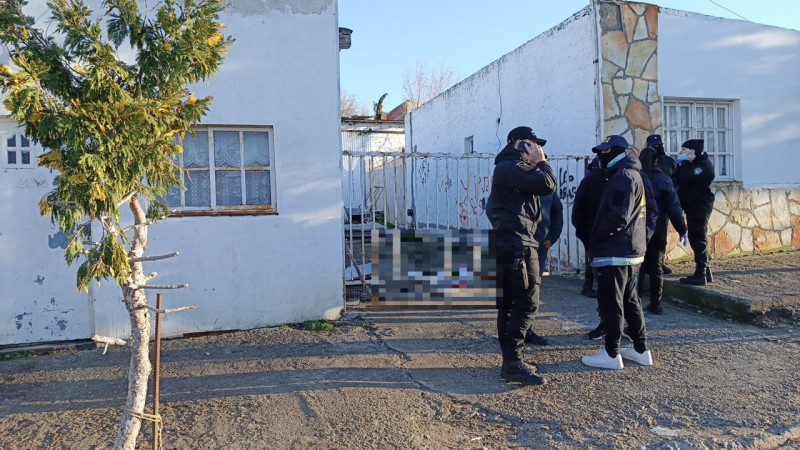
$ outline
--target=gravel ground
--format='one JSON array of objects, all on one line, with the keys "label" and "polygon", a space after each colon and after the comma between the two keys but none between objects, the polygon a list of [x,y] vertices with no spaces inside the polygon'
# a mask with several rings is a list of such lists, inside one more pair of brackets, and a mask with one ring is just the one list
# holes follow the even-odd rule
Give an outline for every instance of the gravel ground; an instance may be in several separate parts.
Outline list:
[{"label": "gravel ground", "polygon": [[[800,448],[800,333],[793,327],[765,329],[719,319],[667,302],[665,315],[646,317],[655,363],[651,368],[630,363],[623,371],[600,371],[580,365],[579,356],[595,352],[600,344],[586,339],[584,334],[597,323],[594,300],[578,296],[580,282],[550,276],[543,281],[543,311],[534,328],[552,341],[550,346],[529,348],[528,358],[537,364],[549,383],[541,388],[507,385],[499,379],[500,358],[493,311],[381,311],[357,306],[330,332],[308,331],[286,326],[164,342],[161,409],[165,421],[164,440],[167,448],[295,449],[644,448],[662,449],[707,448]],[[91,351],[33,357],[0,362],[0,449],[74,449],[111,448],[124,399],[129,352],[117,348],[106,355]],[[149,430],[140,439],[141,448],[149,448]]]}]

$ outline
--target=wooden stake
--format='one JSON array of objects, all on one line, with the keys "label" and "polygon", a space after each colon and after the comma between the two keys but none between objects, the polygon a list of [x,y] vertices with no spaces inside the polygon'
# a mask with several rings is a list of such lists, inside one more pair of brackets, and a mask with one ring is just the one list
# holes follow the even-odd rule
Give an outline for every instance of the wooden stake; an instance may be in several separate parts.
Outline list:
[{"label": "wooden stake", "polygon": [[[155,318],[155,342],[154,349],[155,353],[154,362],[154,388],[153,415],[159,417],[160,389],[160,363],[161,341],[161,314],[157,312]],[[161,424],[156,421],[153,424],[153,450],[161,450]],[[158,293],[156,297],[156,310],[162,310],[162,294]]]}]

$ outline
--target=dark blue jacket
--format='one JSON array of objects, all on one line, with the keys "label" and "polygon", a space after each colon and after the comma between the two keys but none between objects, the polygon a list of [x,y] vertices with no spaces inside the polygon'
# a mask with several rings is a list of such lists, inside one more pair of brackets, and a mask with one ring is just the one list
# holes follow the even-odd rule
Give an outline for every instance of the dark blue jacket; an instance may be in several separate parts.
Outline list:
[{"label": "dark blue jacket", "polygon": [[645,189],[646,205],[646,219],[645,223],[646,227],[646,239],[648,243],[656,232],[657,222],[660,212],[653,186],[652,185],[650,179],[642,172],[642,181]]},{"label": "dark blue jacket", "polygon": [[539,248],[534,237],[537,225],[541,221],[542,215],[539,196],[547,196],[556,191],[557,183],[549,164],[543,161],[532,167],[521,160],[520,152],[509,144],[498,155],[495,160],[491,191],[487,204],[487,216],[498,238],[506,242]]},{"label": "dark blue jacket", "polygon": [[626,153],[622,159],[605,170],[608,177],[606,189],[602,196],[590,238],[590,248],[595,260],[612,258],[633,259],[643,258],[646,252],[647,240],[646,218],[647,214],[647,203],[644,183],[640,171],[641,165],[637,157],[631,153]]},{"label": "dark blue jacket", "polygon": [[667,241],[667,233],[668,221],[671,221],[678,234],[682,236],[687,233],[687,227],[683,215],[676,191],[675,190],[671,178],[662,171],[658,165],[651,169],[651,173],[647,177],[652,185],[659,211],[655,232],[653,237],[655,244],[661,248],[665,248]]},{"label": "dark blue jacket", "polygon": [[581,181],[576,191],[572,210],[571,221],[575,229],[576,235],[587,247],[588,245],[595,219],[608,179],[604,171],[601,168],[597,167],[590,170]]},{"label": "dark blue jacket", "polygon": [[542,214],[542,218],[536,229],[535,236],[536,241],[541,244],[548,240],[552,244],[556,242],[560,237],[563,227],[563,205],[556,191],[553,194],[540,197],[540,202]]},{"label": "dark blue jacket", "polygon": [[713,209],[714,199],[714,194],[710,191],[710,186],[715,177],[714,166],[705,152],[700,155],[696,156],[693,162],[686,160],[680,163],[677,171],[678,193],[681,206],[688,216],[695,215],[709,215]]}]

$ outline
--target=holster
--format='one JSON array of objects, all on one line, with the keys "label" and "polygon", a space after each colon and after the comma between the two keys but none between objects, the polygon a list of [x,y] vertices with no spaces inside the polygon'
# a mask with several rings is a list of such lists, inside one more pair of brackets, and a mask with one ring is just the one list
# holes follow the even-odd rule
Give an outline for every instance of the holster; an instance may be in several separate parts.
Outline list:
[{"label": "holster", "polygon": [[512,268],[515,277],[521,278],[523,290],[527,290],[529,287],[529,283],[527,266],[525,258],[524,253],[516,254],[513,261]]}]

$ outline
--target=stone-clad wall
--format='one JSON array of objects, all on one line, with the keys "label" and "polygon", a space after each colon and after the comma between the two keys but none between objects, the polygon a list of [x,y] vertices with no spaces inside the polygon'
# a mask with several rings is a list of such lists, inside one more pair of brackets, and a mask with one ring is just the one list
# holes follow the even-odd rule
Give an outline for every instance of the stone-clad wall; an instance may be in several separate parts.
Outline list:
[{"label": "stone-clad wall", "polygon": [[620,2],[620,4],[604,3],[599,5],[600,18],[602,66],[601,77],[603,92],[604,135],[623,135],[638,151],[646,147],[646,136],[655,133],[662,134],[662,106],[658,91],[657,61],[658,7],[654,5]]},{"label": "stone-clad wall", "polygon": [[[709,221],[709,249],[714,257],[719,257],[767,252],[781,249],[800,248],[800,189],[770,189],[746,190],[738,183],[716,183],[711,187],[716,191],[714,209]],[[668,260],[684,259],[692,256],[691,249],[682,247],[678,242],[679,238],[676,232],[670,227],[667,255]]]}]

